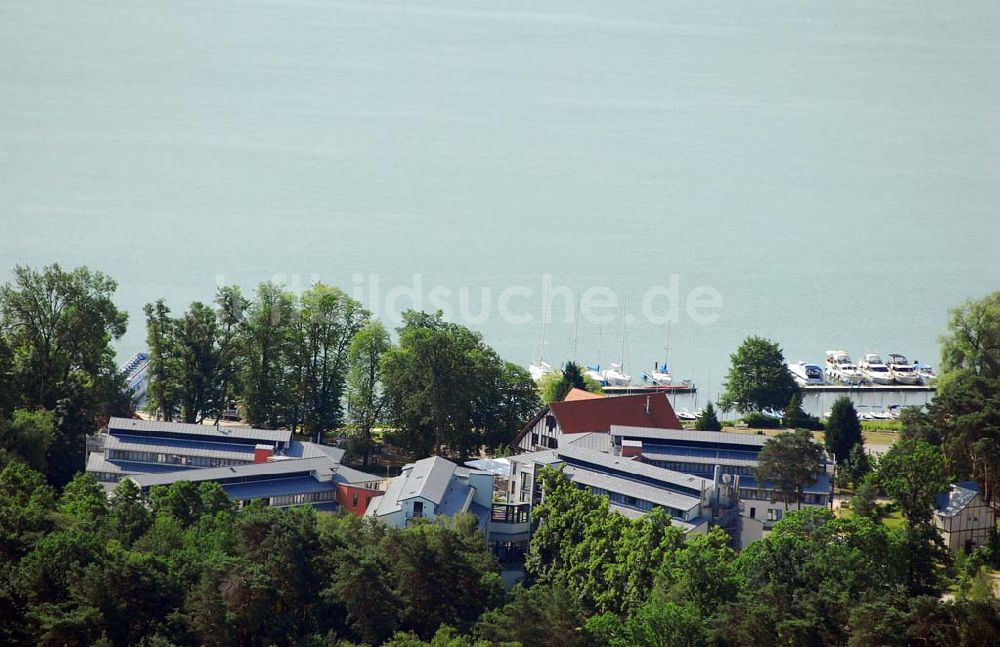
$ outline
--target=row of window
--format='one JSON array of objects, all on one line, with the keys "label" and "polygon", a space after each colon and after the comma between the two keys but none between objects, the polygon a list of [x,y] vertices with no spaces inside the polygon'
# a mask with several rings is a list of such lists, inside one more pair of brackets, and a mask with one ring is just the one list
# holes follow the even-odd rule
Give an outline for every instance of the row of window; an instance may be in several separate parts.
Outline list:
[{"label": "row of window", "polygon": [[538,433],[532,433],[531,436],[532,447],[542,446],[543,447],[554,449],[558,448],[558,442],[556,437],[542,435],[540,438]]},{"label": "row of window", "polygon": [[[769,490],[745,489],[741,489],[739,494],[740,498],[745,500],[768,501],[781,497],[778,492]],[[825,494],[805,493],[802,498],[802,503],[812,505],[825,505],[827,500]]]},{"label": "row of window", "polygon": [[619,505],[648,512],[657,507],[661,508],[675,518],[680,519],[684,518],[683,512],[679,510],[664,506],[660,506],[648,501],[635,497],[621,493],[608,491],[601,488],[591,487],[590,490],[595,494],[608,497],[610,502]]},{"label": "row of window", "polygon": [[325,490],[318,492],[304,493],[285,495],[270,497],[269,501],[269,505],[274,506],[280,506],[301,505],[313,502],[321,502],[330,501],[335,499],[335,490]]},{"label": "row of window", "polygon": [[147,463],[170,464],[183,466],[206,467],[221,467],[245,465],[253,461],[213,457],[197,456],[189,456],[151,452],[113,449],[107,451],[107,459]]}]

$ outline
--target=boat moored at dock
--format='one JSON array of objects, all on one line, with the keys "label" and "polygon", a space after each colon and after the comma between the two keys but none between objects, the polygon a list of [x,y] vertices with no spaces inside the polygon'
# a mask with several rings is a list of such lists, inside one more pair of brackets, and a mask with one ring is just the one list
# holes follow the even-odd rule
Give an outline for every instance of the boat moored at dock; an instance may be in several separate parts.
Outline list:
[{"label": "boat moored at dock", "polygon": [[899,384],[914,385],[920,383],[920,377],[915,367],[909,362],[905,356],[897,353],[889,353],[886,364],[889,369],[894,381]]},{"label": "boat moored at dock", "polygon": [[788,370],[799,385],[803,386],[822,385],[826,383],[823,371],[818,365],[801,361],[787,366]]},{"label": "boat moored at dock", "polygon": [[894,383],[893,377],[889,368],[883,361],[878,353],[866,353],[859,364],[859,368],[865,378],[874,384],[881,385],[890,385]]}]

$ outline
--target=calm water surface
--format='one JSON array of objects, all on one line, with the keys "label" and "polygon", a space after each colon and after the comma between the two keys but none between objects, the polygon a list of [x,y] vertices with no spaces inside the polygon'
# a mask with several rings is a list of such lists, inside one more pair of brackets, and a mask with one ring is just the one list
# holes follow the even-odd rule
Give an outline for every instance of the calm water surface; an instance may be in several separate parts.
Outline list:
[{"label": "calm water surface", "polygon": [[[429,287],[502,289],[519,284],[535,290],[527,309],[540,310],[542,274],[578,292],[602,284],[622,292],[636,313],[644,292],[678,274],[681,296],[696,286],[712,286],[725,300],[717,323],[701,326],[684,317],[671,330],[673,372],[707,386],[701,398],[716,394],[731,351],[750,332],[779,339],[789,360],[820,360],[824,350],[900,352],[933,364],[949,306],[997,288],[1000,275],[1000,14],[994,2],[649,3],[429,1],[341,3],[315,0],[91,2],[5,0],[0,6],[0,280],[15,263],[91,264],[120,280],[119,300],[133,319],[121,356],[142,348],[141,304],[163,296],[178,310],[194,299],[210,299],[218,280],[250,286],[280,275],[301,286],[314,277],[352,289],[354,276],[377,274],[382,286],[410,285],[414,273]],[[476,325],[505,357],[527,364],[540,340],[538,324],[511,325],[494,316]],[[626,366],[635,376],[662,355],[667,330],[639,319],[627,330]],[[578,360],[618,359],[618,324],[583,323],[576,334]],[[570,357],[574,325],[555,322],[546,333],[546,358]]]}]

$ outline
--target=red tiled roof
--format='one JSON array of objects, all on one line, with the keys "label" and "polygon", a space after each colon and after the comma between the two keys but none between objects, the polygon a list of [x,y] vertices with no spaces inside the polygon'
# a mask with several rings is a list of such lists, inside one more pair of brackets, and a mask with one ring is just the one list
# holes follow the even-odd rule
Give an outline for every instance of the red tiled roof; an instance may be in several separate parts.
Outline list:
[{"label": "red tiled roof", "polygon": [[566,402],[593,399],[599,399],[604,397],[603,395],[589,392],[575,387],[568,392],[563,401]]},{"label": "red tiled roof", "polygon": [[666,394],[657,394],[591,398],[549,403],[549,407],[556,418],[563,433],[610,432],[611,425],[617,425],[671,429],[682,429],[681,425],[667,399]]}]

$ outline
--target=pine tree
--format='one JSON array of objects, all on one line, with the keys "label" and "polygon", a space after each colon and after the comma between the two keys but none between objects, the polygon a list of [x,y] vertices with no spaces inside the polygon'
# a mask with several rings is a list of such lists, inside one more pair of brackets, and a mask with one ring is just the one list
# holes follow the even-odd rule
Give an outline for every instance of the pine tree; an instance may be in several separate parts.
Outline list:
[{"label": "pine tree", "polygon": [[842,396],[835,401],[825,428],[825,449],[841,462],[847,460],[856,444],[863,444],[861,425],[856,410],[848,397]]},{"label": "pine tree", "polygon": [[695,429],[706,431],[722,431],[722,426],[718,418],[713,404],[709,402],[704,409],[698,418],[695,424]]}]

